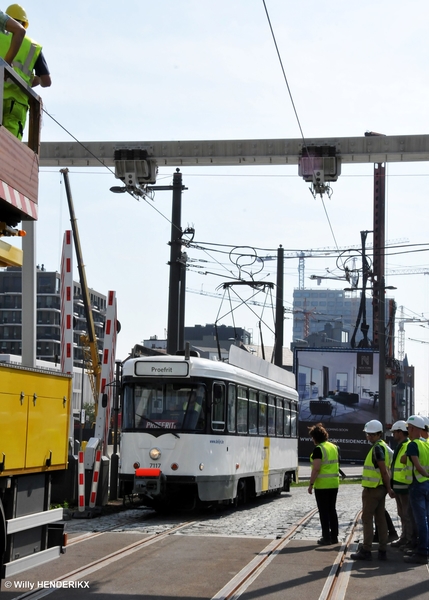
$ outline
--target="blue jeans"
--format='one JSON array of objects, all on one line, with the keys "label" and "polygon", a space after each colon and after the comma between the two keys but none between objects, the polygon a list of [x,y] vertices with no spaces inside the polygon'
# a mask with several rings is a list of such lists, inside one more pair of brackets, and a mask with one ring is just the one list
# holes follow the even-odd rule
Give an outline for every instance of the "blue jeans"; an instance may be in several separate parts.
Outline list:
[{"label": "blue jeans", "polygon": [[418,533],[418,542],[417,553],[425,556],[429,556],[429,481],[425,481],[420,483],[414,480],[409,489],[409,498]]}]

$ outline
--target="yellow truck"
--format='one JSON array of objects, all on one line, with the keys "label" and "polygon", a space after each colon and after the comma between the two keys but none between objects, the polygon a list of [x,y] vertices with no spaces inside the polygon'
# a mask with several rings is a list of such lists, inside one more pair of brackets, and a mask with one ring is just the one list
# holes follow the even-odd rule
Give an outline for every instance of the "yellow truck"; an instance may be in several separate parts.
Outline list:
[{"label": "yellow truck", "polygon": [[63,548],[63,524],[57,522],[63,519],[63,508],[50,510],[50,481],[52,472],[67,468],[69,419],[72,390],[71,376],[48,370],[0,363],[0,546],[2,578],[14,575],[28,568],[36,566],[59,556]]}]

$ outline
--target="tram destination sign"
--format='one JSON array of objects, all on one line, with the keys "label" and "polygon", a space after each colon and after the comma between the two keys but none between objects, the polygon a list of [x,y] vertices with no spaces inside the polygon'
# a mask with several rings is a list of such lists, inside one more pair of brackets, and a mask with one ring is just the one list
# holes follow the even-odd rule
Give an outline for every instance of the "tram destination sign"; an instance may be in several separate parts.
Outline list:
[{"label": "tram destination sign", "polygon": [[135,376],[166,377],[184,377],[188,376],[189,366],[187,362],[172,362],[150,361],[139,361],[135,363]]}]

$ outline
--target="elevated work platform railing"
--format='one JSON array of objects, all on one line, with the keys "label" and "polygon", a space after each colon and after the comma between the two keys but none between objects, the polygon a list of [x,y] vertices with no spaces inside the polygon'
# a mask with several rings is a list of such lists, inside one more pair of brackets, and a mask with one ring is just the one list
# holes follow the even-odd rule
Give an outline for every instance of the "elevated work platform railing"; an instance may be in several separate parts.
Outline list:
[{"label": "elevated work platform railing", "polygon": [[[22,221],[35,221],[38,217],[38,189],[39,167],[40,135],[42,104],[41,99],[4,60],[0,59],[0,81],[13,81],[28,98],[29,104],[28,141],[25,145],[0,124],[0,236],[11,235],[11,229]],[[0,266],[22,266],[22,250],[3,242],[0,245]],[[0,123],[3,123],[3,85],[0,85]]]}]

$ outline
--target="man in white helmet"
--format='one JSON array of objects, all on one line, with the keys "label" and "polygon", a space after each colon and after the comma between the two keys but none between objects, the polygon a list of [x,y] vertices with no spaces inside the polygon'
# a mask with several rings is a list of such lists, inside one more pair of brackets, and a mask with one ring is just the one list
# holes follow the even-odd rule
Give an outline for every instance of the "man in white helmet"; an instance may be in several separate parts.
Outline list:
[{"label": "man in white helmet", "polygon": [[401,522],[402,529],[400,538],[391,544],[392,547],[400,548],[411,545],[413,538],[413,523],[412,516],[409,505],[409,486],[412,481],[412,470],[410,465],[404,465],[401,461],[401,457],[405,455],[409,440],[407,424],[404,420],[399,420],[392,425],[391,430],[394,439],[397,445],[392,458],[391,477],[391,486],[395,494],[398,515]]},{"label": "man in white helmet", "polygon": [[391,487],[389,474],[390,460],[390,455],[387,445],[382,439],[383,427],[380,421],[372,420],[365,424],[364,431],[372,446],[365,459],[362,477],[362,511],[363,533],[363,543],[357,552],[350,555],[353,560],[372,560],[372,546],[374,535],[374,518],[378,531],[379,543],[378,556],[379,560],[386,560],[386,551],[388,540],[388,529],[385,514],[385,498],[388,493],[390,497],[394,497],[394,493]]},{"label": "man in white helmet", "polygon": [[409,490],[410,502],[417,530],[418,538],[418,544],[416,550],[410,555],[404,557],[404,562],[415,564],[428,564],[429,551],[429,444],[423,434],[426,426],[423,418],[418,415],[412,415],[407,420],[408,431],[410,440],[406,450],[407,462],[412,468],[412,481]]}]

